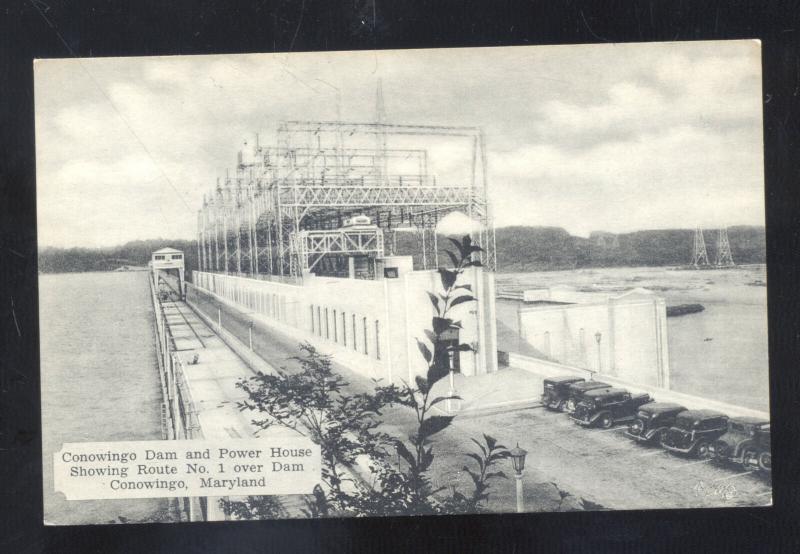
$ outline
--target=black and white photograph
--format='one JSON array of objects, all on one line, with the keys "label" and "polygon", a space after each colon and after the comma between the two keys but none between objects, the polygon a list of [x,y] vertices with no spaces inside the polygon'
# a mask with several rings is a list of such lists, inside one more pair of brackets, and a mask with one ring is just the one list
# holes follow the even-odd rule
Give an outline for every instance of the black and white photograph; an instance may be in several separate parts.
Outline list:
[{"label": "black and white photograph", "polygon": [[772,503],[761,41],[757,40],[702,41],[281,53],[37,59],[34,63],[39,312],[44,524],[63,525],[626,510],[765,507]]}]

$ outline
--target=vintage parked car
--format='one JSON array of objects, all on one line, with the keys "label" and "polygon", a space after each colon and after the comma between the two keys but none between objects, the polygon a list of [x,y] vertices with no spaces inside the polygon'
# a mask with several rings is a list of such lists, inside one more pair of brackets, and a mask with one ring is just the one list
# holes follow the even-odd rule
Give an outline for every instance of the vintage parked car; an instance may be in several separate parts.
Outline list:
[{"label": "vintage parked car", "polygon": [[574,383],[585,382],[585,379],[578,377],[562,377],[546,378],[543,383],[543,393],[541,397],[542,404],[548,409],[559,411],[563,411],[566,403],[569,397],[569,386]]},{"label": "vintage parked car", "polygon": [[611,428],[614,424],[631,420],[635,417],[639,407],[654,400],[647,394],[634,394],[624,389],[613,388],[609,389],[598,389],[587,391],[576,407],[571,417],[576,423],[587,427],[598,426],[605,429]]},{"label": "vintage parked car", "polygon": [[758,466],[763,472],[771,473],[771,432],[768,424],[766,427],[759,430],[757,434],[757,454]]},{"label": "vintage parked car", "polygon": [[568,398],[563,410],[568,413],[572,413],[580,400],[587,391],[601,389],[609,389],[613,388],[611,384],[599,381],[590,380],[581,382],[574,383],[568,386]]},{"label": "vintage parked car", "polygon": [[659,443],[662,433],[666,432],[674,423],[677,415],[681,412],[686,411],[685,407],[675,403],[655,402],[651,402],[641,406],[637,412],[636,416],[625,433],[627,437],[642,443]]},{"label": "vintage parked car", "polygon": [[677,414],[675,421],[671,427],[661,436],[660,441],[661,446],[670,451],[689,455],[700,458],[707,458],[710,454],[709,447],[711,443],[717,439],[727,431],[728,416],[712,410],[687,410]]},{"label": "vintage parked car", "polygon": [[760,469],[764,471],[771,471],[770,430],[770,422],[760,418],[746,417],[733,417],[728,422],[727,432],[709,446],[710,453],[715,461],[739,464],[748,469]]}]

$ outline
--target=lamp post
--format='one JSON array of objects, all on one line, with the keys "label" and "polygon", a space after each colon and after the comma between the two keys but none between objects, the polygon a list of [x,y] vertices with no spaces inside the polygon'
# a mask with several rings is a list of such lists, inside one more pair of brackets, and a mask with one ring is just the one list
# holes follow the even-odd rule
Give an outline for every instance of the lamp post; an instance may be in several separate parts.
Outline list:
[{"label": "lamp post", "polygon": [[598,372],[602,370],[602,366],[601,347],[602,333],[598,331],[594,335],[597,343],[598,361]]},{"label": "lamp post", "polygon": [[518,442],[516,447],[510,450],[509,453],[512,460],[512,464],[515,471],[516,489],[516,509],[517,513],[524,513],[524,500],[522,482],[524,468],[527,451],[519,447]]}]

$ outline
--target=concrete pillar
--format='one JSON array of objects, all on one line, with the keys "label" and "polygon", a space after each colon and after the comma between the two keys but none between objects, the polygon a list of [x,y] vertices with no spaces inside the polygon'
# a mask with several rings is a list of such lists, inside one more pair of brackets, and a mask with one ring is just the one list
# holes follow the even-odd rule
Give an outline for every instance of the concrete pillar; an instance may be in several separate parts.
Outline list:
[{"label": "concrete pillar", "polygon": [[670,376],[667,325],[666,314],[666,306],[664,298],[656,298],[654,301],[654,311],[656,348],[657,364],[658,370],[657,385],[664,388],[670,389]]},{"label": "concrete pillar", "polygon": [[606,343],[607,347],[608,373],[612,375],[617,375],[616,366],[615,335],[615,316],[616,304],[613,299],[609,298],[608,303],[608,326]]}]

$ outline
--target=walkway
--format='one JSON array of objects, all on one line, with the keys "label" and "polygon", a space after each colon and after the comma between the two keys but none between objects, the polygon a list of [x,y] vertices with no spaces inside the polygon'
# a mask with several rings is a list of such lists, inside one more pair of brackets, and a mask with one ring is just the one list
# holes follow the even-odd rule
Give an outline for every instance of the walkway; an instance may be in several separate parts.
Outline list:
[{"label": "walkway", "polygon": [[[253,368],[240,357],[183,301],[166,301],[162,303],[176,353],[181,363],[199,427],[193,430],[195,438],[208,440],[253,437],[255,432],[259,431],[259,437],[293,434],[289,431],[276,428],[265,431],[252,424],[249,415],[238,410],[237,402],[246,398],[246,394],[236,386],[237,381],[254,376]],[[305,505],[301,495],[279,497],[286,517],[301,517],[300,511]],[[222,511],[209,504],[209,519],[224,519]],[[259,370],[270,371],[269,365],[262,361]]]}]

